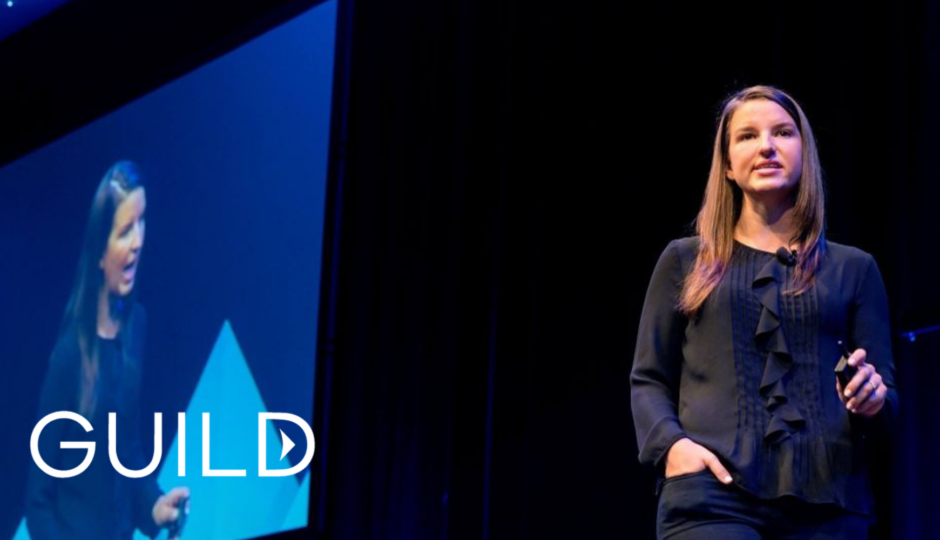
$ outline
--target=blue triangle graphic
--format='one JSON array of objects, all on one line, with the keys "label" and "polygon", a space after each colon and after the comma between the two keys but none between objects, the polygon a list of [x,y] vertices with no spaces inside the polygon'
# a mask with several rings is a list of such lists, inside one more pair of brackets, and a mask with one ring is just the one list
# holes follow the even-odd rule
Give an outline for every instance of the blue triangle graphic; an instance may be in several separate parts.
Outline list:
[{"label": "blue triangle graphic", "polygon": [[311,472],[307,473],[298,490],[281,528],[281,530],[288,530],[305,527],[308,523],[309,491],[310,493],[310,480]]},{"label": "blue triangle graphic", "polygon": [[26,528],[25,518],[23,518],[20,523],[14,535],[12,540],[30,540],[30,538]]},{"label": "blue triangle graphic", "polygon": [[[179,439],[173,441],[158,478],[161,489],[168,490],[178,486],[188,486],[191,491],[191,511],[184,533],[186,537],[208,540],[238,540],[280,532],[292,502],[296,498],[298,486],[295,477],[258,477],[258,413],[267,411],[229,322],[225,321],[187,410],[186,421],[186,477],[178,477]],[[202,415],[205,411],[210,413],[210,465],[212,470],[239,469],[246,471],[245,477],[202,477]],[[281,451],[281,440],[272,423],[267,422],[267,461],[269,469],[286,468],[278,464]],[[165,418],[165,424],[172,425],[176,418]],[[139,531],[135,535],[136,540],[146,540]]]}]

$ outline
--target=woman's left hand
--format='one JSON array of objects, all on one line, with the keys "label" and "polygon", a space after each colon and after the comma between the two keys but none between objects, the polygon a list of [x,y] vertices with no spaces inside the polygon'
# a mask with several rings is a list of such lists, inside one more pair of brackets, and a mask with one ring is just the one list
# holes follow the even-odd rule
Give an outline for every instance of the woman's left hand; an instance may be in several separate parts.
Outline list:
[{"label": "woman's left hand", "polygon": [[844,390],[836,378],[836,389],[841,400],[852,413],[868,417],[872,417],[880,411],[885,402],[887,391],[881,376],[877,372],[874,366],[866,362],[866,350],[857,348],[848,359],[848,364],[857,368],[857,372]]},{"label": "woman's left hand", "polygon": [[188,513],[188,508],[179,508],[179,503],[190,496],[190,490],[186,487],[177,487],[158,498],[152,510],[152,516],[157,526],[165,527],[179,519],[181,511]]}]

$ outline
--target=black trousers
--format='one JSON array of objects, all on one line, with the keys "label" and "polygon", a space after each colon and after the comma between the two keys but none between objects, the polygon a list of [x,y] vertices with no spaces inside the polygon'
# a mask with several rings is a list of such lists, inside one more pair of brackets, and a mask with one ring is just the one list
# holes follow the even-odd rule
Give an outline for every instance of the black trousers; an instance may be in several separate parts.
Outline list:
[{"label": "black trousers", "polygon": [[701,472],[669,478],[663,481],[659,500],[657,522],[657,536],[662,540],[711,540],[811,539],[815,540],[838,539],[867,540],[868,536],[869,517],[851,513],[834,505],[811,504],[789,496],[773,500],[762,500],[734,485],[724,485],[707,469]]}]

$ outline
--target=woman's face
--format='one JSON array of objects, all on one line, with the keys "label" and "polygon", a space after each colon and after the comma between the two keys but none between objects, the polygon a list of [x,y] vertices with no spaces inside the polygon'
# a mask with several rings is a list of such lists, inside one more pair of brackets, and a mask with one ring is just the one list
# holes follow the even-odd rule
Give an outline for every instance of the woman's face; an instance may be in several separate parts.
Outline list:
[{"label": "woman's face", "polygon": [[146,200],[144,188],[136,188],[118,206],[115,213],[105,252],[99,264],[104,276],[103,287],[112,295],[122,297],[128,295],[133,289],[140,256],[144,241]]},{"label": "woman's face", "polygon": [[778,103],[765,99],[755,99],[743,102],[733,114],[729,126],[728,166],[727,177],[734,182],[747,194],[754,196],[766,194],[780,195],[790,193],[798,183],[802,172],[802,140],[793,118]]}]

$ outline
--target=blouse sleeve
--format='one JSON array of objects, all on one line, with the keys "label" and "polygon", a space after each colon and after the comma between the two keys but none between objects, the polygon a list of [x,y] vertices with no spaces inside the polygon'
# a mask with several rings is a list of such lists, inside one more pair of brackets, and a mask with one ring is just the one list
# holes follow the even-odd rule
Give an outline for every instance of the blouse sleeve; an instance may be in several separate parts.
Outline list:
[{"label": "blouse sleeve", "polygon": [[850,340],[855,347],[864,349],[867,355],[866,362],[874,366],[883,379],[887,392],[885,405],[877,415],[875,424],[883,430],[897,424],[899,409],[899,401],[895,383],[894,365],[891,342],[890,319],[886,291],[877,263],[869,256],[867,260],[867,266],[856,292],[850,330]]},{"label": "blouse sleeve", "polygon": [[679,295],[684,277],[679,259],[677,241],[673,240],[659,257],[649,284],[641,316],[631,377],[631,403],[639,450],[639,462],[659,467],[663,463],[666,453],[673,443],[686,436],[678,420],[677,409],[679,381],[683,359],[682,346],[687,318],[677,309]]}]

